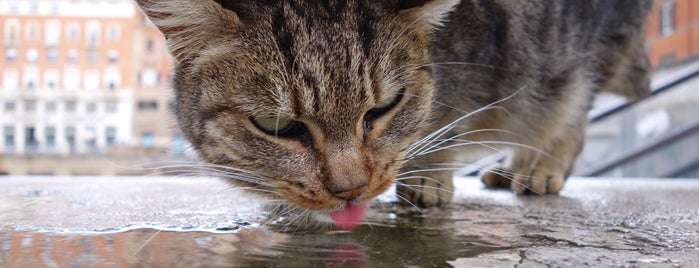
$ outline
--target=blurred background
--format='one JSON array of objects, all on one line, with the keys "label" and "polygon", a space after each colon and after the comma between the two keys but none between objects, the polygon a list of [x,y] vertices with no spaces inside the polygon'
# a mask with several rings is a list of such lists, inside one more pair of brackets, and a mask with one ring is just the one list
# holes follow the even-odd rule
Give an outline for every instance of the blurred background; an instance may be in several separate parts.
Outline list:
[{"label": "blurred background", "polygon": [[[132,0],[1,0],[0,5],[0,33],[2,37],[0,57],[0,175],[138,175],[164,172],[165,163],[189,159],[187,143],[177,129],[172,114],[172,92],[168,85],[172,61],[167,52],[164,38],[140,12]],[[648,55],[654,67],[653,86],[656,94],[638,103],[630,104],[615,96],[601,96],[590,115],[592,122],[588,132],[587,144],[574,173],[585,176],[659,177],[699,177],[699,75],[699,0],[656,0],[646,30]]]}]

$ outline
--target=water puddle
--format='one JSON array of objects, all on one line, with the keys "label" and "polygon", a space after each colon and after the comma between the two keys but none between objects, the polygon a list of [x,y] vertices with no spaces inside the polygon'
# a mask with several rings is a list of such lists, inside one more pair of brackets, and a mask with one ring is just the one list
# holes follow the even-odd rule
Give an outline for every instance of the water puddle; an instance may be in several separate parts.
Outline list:
[{"label": "water puddle", "polygon": [[[676,265],[699,268],[696,258],[699,225],[695,182],[684,181],[629,185],[625,182],[571,181],[568,190],[559,196],[533,197],[514,196],[510,192],[484,190],[477,180],[458,180],[455,201],[445,207],[421,210],[394,205],[392,193],[377,198],[363,223],[353,231],[338,231],[330,225],[289,215],[284,218],[271,217],[264,201],[230,190],[230,186],[218,180],[182,178],[134,178],[50,177],[0,178],[0,267],[450,267],[510,267],[515,266],[588,267],[609,266],[611,259],[616,266]],[[669,187],[662,191],[655,191],[661,187]]]},{"label": "water puddle", "polygon": [[[228,190],[229,186],[217,180],[177,178],[76,178],[31,177],[27,178],[7,178],[0,181],[0,267],[129,267],[133,266],[158,267],[195,267],[258,266],[307,267],[311,266],[332,267],[363,267],[448,266],[448,261],[476,256],[482,253],[503,249],[501,245],[481,235],[492,231],[478,229],[453,219],[453,210],[439,209],[418,212],[395,205],[389,201],[377,201],[363,224],[353,231],[338,231],[329,224],[303,220],[289,214],[286,219],[270,217],[265,206],[256,199]],[[479,214],[459,215],[458,218],[483,217]]]},{"label": "water puddle", "polygon": [[298,226],[292,227],[282,222],[263,227],[245,223],[237,223],[215,228],[162,228],[151,226],[131,226],[127,228],[95,231],[75,231],[45,230],[17,227],[0,229],[0,267],[91,267],[95,266],[118,267],[146,266],[151,267],[273,267],[396,267],[417,266],[421,267],[448,266],[447,261],[475,256],[503,248],[481,241],[477,238],[459,235],[448,229],[438,228],[440,221],[426,221],[419,216],[400,216],[401,222],[370,221],[352,231],[339,231],[324,227],[314,227],[307,231]]}]

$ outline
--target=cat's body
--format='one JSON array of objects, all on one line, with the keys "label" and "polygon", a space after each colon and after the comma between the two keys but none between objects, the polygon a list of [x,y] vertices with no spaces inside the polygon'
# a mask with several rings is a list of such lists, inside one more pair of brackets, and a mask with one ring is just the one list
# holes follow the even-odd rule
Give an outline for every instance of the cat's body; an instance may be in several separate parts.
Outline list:
[{"label": "cat's body", "polygon": [[594,92],[605,90],[633,97],[644,95],[648,88],[646,60],[642,47],[642,30],[650,0],[542,1],[507,0],[343,1],[290,0],[286,1],[211,1],[155,1],[137,1],[167,38],[176,63],[174,81],[178,118],[183,131],[204,160],[220,166],[234,182],[280,196],[301,208],[337,212],[338,218],[355,215],[367,201],[397,181],[399,196],[409,203],[430,207],[451,200],[451,170],[469,140],[503,140],[518,143],[505,165],[483,172],[484,183],[510,185],[516,192],[555,193],[560,190],[581,147],[587,109]]}]

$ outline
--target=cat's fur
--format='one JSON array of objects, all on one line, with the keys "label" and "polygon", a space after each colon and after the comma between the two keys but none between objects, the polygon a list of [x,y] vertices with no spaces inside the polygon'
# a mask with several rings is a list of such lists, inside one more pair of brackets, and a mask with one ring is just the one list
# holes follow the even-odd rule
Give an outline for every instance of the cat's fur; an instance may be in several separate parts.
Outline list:
[{"label": "cat's fur", "polygon": [[[286,1],[264,0],[140,0],[136,1],[166,37],[175,61],[173,86],[176,92],[176,113],[183,132],[204,160],[216,165],[237,183],[279,195],[299,207],[316,210],[331,210],[368,201],[397,181],[399,196],[407,202],[423,206],[441,205],[452,198],[451,168],[468,142],[506,140],[517,144],[505,164],[485,170],[481,176],[488,186],[506,185],[519,193],[557,193],[562,187],[582,146],[587,110],[594,92],[604,90],[638,98],[648,92],[647,64],[642,44],[642,30],[651,0],[461,0],[290,0]],[[255,124],[255,119],[279,116],[300,122],[289,136],[272,135]],[[386,110],[373,109],[398,94],[397,102]]]}]

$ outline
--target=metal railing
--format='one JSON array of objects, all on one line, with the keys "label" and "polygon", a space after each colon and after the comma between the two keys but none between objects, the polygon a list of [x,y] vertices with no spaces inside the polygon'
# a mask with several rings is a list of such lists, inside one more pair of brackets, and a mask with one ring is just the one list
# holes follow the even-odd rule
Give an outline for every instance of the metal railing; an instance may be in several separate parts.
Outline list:
[{"label": "metal railing", "polygon": [[[654,80],[651,84],[651,93],[644,98],[633,101],[619,101],[611,103],[603,107],[593,109],[588,114],[590,124],[594,124],[605,119],[651,99],[665,92],[669,91],[698,76],[699,76],[699,61],[696,62],[665,76],[661,79]],[[699,132],[699,120],[669,132],[659,138],[648,143],[642,146],[599,164],[574,173],[577,176],[598,176],[625,164],[629,163],[657,150],[675,142],[675,141]],[[497,153],[489,157],[481,160],[475,165],[471,165],[463,169],[460,173],[465,176],[475,176],[480,168],[503,160],[506,155],[502,153]],[[682,167],[682,170],[689,170],[695,166]],[[667,176],[673,176],[685,171],[678,171]]]}]

